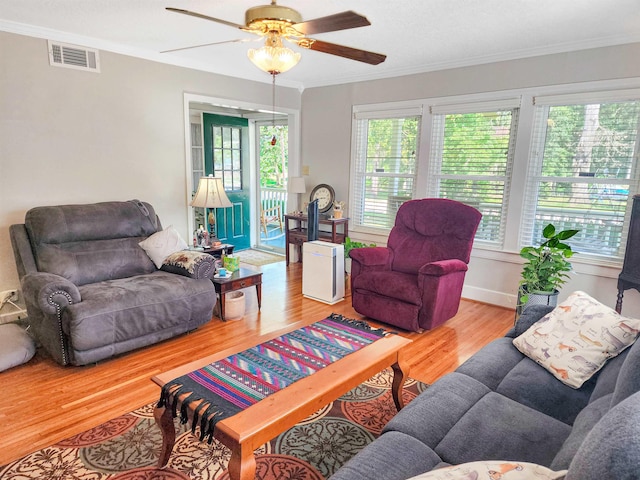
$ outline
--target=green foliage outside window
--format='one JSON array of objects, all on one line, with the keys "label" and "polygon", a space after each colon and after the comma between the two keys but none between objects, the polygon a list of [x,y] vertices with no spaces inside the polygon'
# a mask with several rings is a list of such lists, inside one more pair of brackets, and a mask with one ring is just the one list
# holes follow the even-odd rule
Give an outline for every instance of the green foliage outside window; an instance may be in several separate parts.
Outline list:
[{"label": "green foliage outside window", "polygon": [[[288,127],[285,125],[264,125],[260,127],[260,179],[261,187],[270,188],[285,188],[285,180],[287,176],[288,148]],[[271,145],[274,135],[276,140],[275,145]]]}]

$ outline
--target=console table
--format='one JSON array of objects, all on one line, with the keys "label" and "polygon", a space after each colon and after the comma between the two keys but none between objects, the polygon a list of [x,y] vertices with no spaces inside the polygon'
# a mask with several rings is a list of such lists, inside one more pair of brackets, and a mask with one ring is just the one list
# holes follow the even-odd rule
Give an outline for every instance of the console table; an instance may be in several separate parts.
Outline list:
[{"label": "console table", "polygon": [[[306,242],[308,233],[307,226],[308,219],[306,215],[285,214],[285,242],[286,264],[289,265],[290,245],[295,245],[297,248],[299,261],[301,261],[301,245]],[[333,219],[320,217],[319,222],[320,225],[327,225],[331,226],[331,231],[327,231],[320,230],[318,233],[318,240],[334,243],[344,243],[345,239],[348,235],[348,218]]]}]

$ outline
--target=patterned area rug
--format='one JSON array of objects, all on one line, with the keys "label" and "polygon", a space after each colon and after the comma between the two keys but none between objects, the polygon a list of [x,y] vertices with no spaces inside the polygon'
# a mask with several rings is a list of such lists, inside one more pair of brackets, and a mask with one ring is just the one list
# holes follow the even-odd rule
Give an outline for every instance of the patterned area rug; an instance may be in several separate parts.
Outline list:
[{"label": "patterned area rug", "polygon": [[277,255],[253,249],[243,250],[238,252],[234,252],[234,256],[238,256],[241,262],[249,264],[256,266],[259,266],[285,261],[285,257],[281,255]]},{"label": "patterned area rug", "polygon": [[[227,465],[231,452],[215,439],[212,444],[201,442],[176,419],[176,443],[167,467],[162,470],[156,469],[161,443],[161,434],[153,418],[153,403],[127,414],[0,468],[0,480],[50,479],[61,480],[201,480],[228,479]],[[290,479],[301,480],[325,480],[350,458],[379,435],[383,427],[396,413],[390,390],[392,370],[383,371],[256,450],[257,462],[256,478],[262,480]],[[426,384],[410,379],[406,382],[403,397],[406,404],[427,388]]]}]

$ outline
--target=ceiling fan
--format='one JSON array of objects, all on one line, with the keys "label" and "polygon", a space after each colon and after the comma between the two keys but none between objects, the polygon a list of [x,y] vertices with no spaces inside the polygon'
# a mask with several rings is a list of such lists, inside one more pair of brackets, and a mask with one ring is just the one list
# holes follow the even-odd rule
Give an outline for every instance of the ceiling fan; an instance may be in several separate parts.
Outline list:
[{"label": "ceiling fan", "polygon": [[[204,19],[239,29],[243,31],[266,37],[265,46],[260,49],[249,51],[249,57],[256,66],[274,75],[287,70],[295,65],[299,59],[300,54],[282,46],[282,38],[300,47],[374,65],[381,63],[386,59],[386,55],[322,41],[307,36],[317,34],[371,25],[367,18],[352,11],[347,11],[303,22],[302,16],[294,9],[276,4],[276,0],[271,0],[271,4],[249,8],[245,14],[245,26],[195,12],[177,8],[165,7],[169,11]],[[169,50],[165,52],[194,48],[228,42],[216,42],[208,44]],[[261,55],[269,55],[269,61],[261,63]],[[282,61],[273,61],[274,56],[283,55]],[[246,39],[228,41],[233,42],[246,41]]]}]

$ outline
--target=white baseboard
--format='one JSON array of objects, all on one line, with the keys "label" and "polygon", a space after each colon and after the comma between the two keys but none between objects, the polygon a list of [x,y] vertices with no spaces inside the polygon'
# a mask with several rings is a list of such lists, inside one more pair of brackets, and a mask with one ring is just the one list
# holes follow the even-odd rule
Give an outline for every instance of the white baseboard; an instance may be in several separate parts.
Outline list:
[{"label": "white baseboard", "polygon": [[515,309],[518,295],[484,289],[479,287],[464,285],[462,293],[462,297],[468,299],[490,304]]}]

